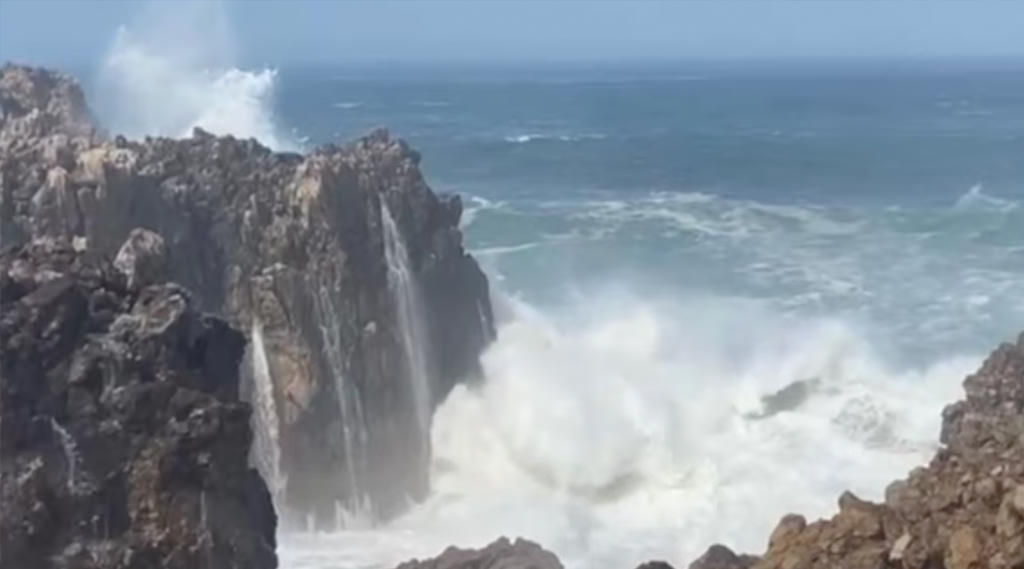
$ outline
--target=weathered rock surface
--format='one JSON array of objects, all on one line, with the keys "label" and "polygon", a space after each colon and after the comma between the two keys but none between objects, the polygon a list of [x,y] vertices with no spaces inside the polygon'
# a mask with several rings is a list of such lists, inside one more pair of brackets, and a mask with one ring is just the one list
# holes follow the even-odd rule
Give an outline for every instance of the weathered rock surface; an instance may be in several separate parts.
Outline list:
[{"label": "weathered rock surface", "polygon": [[423,561],[413,560],[400,564],[397,569],[562,569],[562,565],[555,555],[533,542],[521,538],[511,543],[507,538],[503,537],[481,549],[477,550],[450,547],[437,557]]},{"label": "weathered rock surface", "polygon": [[[104,140],[89,124],[80,91],[69,79],[43,71],[7,65],[0,76],[3,117],[0,127],[0,242],[14,245],[43,237],[67,239],[76,246],[135,266],[131,286],[163,276],[133,259],[161,257],[136,238],[127,250],[119,250],[133,229],[142,228],[163,239],[168,277],[191,290],[196,306],[221,315],[249,336],[258,332],[266,361],[250,352],[243,366],[242,396],[255,404],[259,421],[254,458],[268,482],[282,516],[300,526],[311,516],[318,527],[334,528],[338,506],[386,518],[426,492],[429,443],[418,420],[395,293],[390,289],[381,209],[386,206],[407,249],[410,269],[420,293],[430,406],[438,404],[456,382],[479,374],[478,354],[494,335],[486,277],[461,245],[459,197],[434,195],[419,172],[419,155],[382,130],[347,147],[325,146],[305,156],[272,152],[254,141],[212,136],[197,129],[191,139]],[[269,379],[267,390],[256,385],[257,371]]]},{"label": "weathered rock surface", "polygon": [[[915,469],[906,479],[893,482],[886,490],[884,504],[869,503],[847,493],[839,498],[839,513],[830,519],[807,523],[802,516],[790,515],[782,519],[770,538],[767,552],[761,557],[724,565],[704,560],[713,556],[711,551],[691,568],[698,569],[726,568],[731,569],[1017,569],[1024,568],[1024,334],[1013,344],[1004,344],[992,353],[978,371],[964,380],[966,398],[944,409],[941,439],[945,444],[928,466]],[[733,554],[716,545],[716,558],[728,559]]]},{"label": "weathered rock surface", "polygon": [[269,493],[257,471],[248,467],[247,454],[252,437],[249,406],[238,399],[238,367],[244,351],[244,337],[221,320],[195,311],[189,293],[177,284],[151,282],[145,288],[129,289],[124,275],[108,262],[89,258],[61,240],[46,239],[0,253],[0,568],[130,569],[271,569],[276,566],[274,514]]}]

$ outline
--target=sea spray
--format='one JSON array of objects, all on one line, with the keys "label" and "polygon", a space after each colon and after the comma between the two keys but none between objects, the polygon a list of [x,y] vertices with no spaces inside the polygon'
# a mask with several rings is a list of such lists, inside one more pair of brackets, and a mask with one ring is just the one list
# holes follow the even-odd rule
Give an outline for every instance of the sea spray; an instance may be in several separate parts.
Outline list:
[{"label": "sea spray", "polygon": [[419,431],[425,443],[429,433],[431,405],[430,365],[423,313],[418,286],[410,266],[407,249],[403,238],[385,201],[381,200],[381,212],[389,286],[395,299],[400,333],[407,364],[409,379]]},{"label": "sea spray", "polygon": [[[635,566],[651,554],[685,567],[711,543],[725,542],[742,550],[757,550],[780,516],[794,510],[813,518],[834,512],[836,496],[846,489],[876,500],[887,483],[934,454],[942,404],[956,398],[962,376],[977,365],[976,357],[950,357],[920,369],[893,368],[885,363],[854,324],[836,319],[794,318],[750,300],[720,297],[662,299],[596,292],[578,304],[543,310],[508,297],[495,300],[505,313],[495,342],[482,357],[486,381],[477,386],[458,385],[434,414],[432,428],[431,495],[402,518],[368,535],[350,531],[302,549],[345,551],[354,566],[398,563],[404,558],[431,556],[450,544],[479,547],[501,534],[521,535],[553,549],[568,567]],[[805,400],[771,415],[763,399],[797,381],[815,379]],[[291,560],[294,548],[286,540],[281,559]]]},{"label": "sea spray", "polygon": [[298,150],[301,145],[278,125],[273,112],[276,71],[272,69],[246,70],[235,67],[232,35],[221,6],[216,3],[189,3],[168,8],[155,3],[130,27],[120,28],[99,72],[96,84],[98,109],[105,125],[115,132],[138,138],[148,135],[188,137],[196,126],[216,134],[256,139],[275,150]]},{"label": "sea spray", "polygon": [[273,381],[265,349],[262,327],[257,319],[253,319],[251,330],[251,350],[253,379],[252,402],[254,408],[253,421],[254,432],[253,459],[269,488],[277,511],[284,502],[283,495],[286,485],[286,479],[281,469],[281,453],[279,444],[280,422],[275,398]]}]

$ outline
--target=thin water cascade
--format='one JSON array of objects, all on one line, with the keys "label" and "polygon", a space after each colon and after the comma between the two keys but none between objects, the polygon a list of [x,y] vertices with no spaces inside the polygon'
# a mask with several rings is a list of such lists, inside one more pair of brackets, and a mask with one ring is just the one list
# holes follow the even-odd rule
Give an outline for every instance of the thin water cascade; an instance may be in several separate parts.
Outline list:
[{"label": "thin water cascade", "polygon": [[86,493],[79,480],[78,474],[81,457],[78,451],[77,444],[72,435],[59,424],[52,416],[50,420],[52,430],[58,436],[67,468],[67,488],[70,494],[75,495]]},{"label": "thin water cascade", "polygon": [[258,320],[254,319],[252,325],[252,363],[254,386],[252,394],[254,411],[254,456],[260,471],[268,484],[276,510],[280,512],[279,508],[283,502],[281,496],[285,488],[286,480],[281,470],[280,458],[279,433],[280,429],[274,394],[274,388],[265,349],[261,326]]},{"label": "thin water cascade", "polygon": [[340,335],[341,325],[337,318],[338,313],[333,302],[330,288],[321,282],[316,298],[325,358],[334,381],[340,410],[347,478],[346,483],[349,498],[346,503],[335,501],[335,523],[338,530],[360,526],[372,525],[372,508],[369,502],[369,496],[361,489],[358,466],[366,463],[366,450],[368,442],[368,434],[360,396],[351,382],[346,381],[342,339]]},{"label": "thin water cascade", "polygon": [[389,285],[396,301],[400,331],[409,369],[409,379],[414,400],[416,416],[421,436],[425,442],[429,434],[431,394],[429,366],[422,308],[418,286],[410,267],[407,248],[385,201],[381,200],[381,212]]}]

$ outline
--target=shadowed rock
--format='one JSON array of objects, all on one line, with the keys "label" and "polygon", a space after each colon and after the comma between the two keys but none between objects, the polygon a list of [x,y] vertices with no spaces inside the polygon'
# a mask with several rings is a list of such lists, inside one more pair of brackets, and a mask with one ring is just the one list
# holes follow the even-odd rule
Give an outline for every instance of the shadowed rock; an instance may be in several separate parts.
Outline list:
[{"label": "shadowed rock", "polygon": [[804,403],[818,386],[819,381],[815,379],[794,381],[778,391],[761,398],[762,408],[761,412],[745,415],[751,419],[762,419],[770,417],[782,412],[794,410]]},{"label": "shadowed rock", "polygon": [[72,569],[271,569],[275,567],[275,517],[267,490],[257,472],[246,465],[251,436],[248,405],[238,400],[238,365],[244,349],[244,337],[221,320],[194,311],[189,292],[171,282],[130,290],[123,274],[107,262],[87,257],[59,239],[46,239],[0,253],[0,415],[0,567]]}]

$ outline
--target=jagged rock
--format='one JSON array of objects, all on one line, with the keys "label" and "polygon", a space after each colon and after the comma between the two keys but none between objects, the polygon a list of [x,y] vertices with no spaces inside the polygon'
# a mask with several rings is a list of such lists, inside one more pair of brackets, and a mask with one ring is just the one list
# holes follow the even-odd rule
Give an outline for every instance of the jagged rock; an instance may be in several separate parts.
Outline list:
[{"label": "jagged rock", "polygon": [[168,255],[163,238],[159,235],[146,229],[136,228],[130,232],[128,238],[118,251],[114,261],[114,266],[126,276],[128,287],[132,289],[140,289],[149,285],[164,282],[168,277]]},{"label": "jagged rock", "polygon": [[170,282],[130,291],[124,275],[107,262],[75,251],[69,243],[50,238],[0,253],[0,498],[0,566],[65,569],[271,569],[275,566],[275,517],[267,490],[257,472],[246,465],[251,436],[248,405],[238,400],[238,364],[244,350],[244,337],[221,320],[194,311],[188,291]]},{"label": "jagged rock", "polygon": [[562,565],[555,555],[533,542],[519,538],[514,543],[503,537],[479,550],[449,547],[437,557],[426,560],[412,560],[401,564],[395,569],[562,569]]},{"label": "jagged rock", "polygon": [[717,544],[712,546],[706,551],[704,555],[689,565],[689,569],[749,569],[758,558],[745,555],[738,555],[724,545]]},{"label": "jagged rock", "polygon": [[[383,130],[345,147],[329,145],[305,155],[272,152],[253,140],[217,137],[198,129],[187,139],[108,140],[82,122],[87,115],[80,90],[69,79],[49,72],[9,66],[2,71],[0,94],[7,122],[0,123],[0,169],[3,173],[0,242],[15,245],[44,237],[71,240],[95,253],[123,259],[139,246],[118,251],[134,229],[142,227],[163,238],[167,252],[167,277],[190,289],[195,306],[221,315],[246,334],[261,331],[271,392],[259,408],[277,419],[277,428],[258,431],[255,461],[270,484],[283,517],[302,527],[310,515],[318,527],[334,529],[337,506],[366,509],[378,517],[389,517],[426,492],[429,449],[417,416],[395,294],[389,287],[381,209],[388,208],[406,248],[422,306],[430,406],[440,403],[456,382],[479,375],[479,354],[494,335],[487,280],[463,248],[458,225],[462,207],[458,197],[438,196],[427,186],[418,168],[419,155]],[[246,400],[263,396],[254,383],[253,353],[245,358],[241,391]],[[132,271],[130,287],[165,278],[161,270]],[[274,440],[276,432],[279,461],[265,450]]]}]

